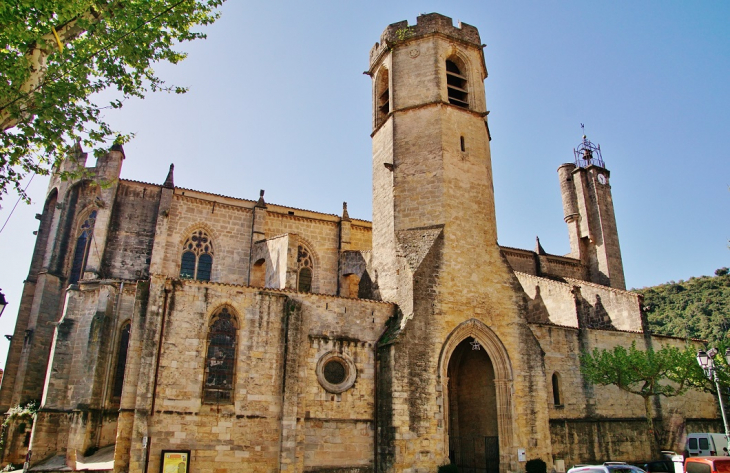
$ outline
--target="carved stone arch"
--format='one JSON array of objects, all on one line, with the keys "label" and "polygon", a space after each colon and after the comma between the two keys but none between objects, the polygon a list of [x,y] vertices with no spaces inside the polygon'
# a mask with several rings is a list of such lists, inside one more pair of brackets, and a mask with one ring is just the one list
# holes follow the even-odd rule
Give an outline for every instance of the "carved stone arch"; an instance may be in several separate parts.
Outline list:
[{"label": "carved stone arch", "polygon": [[187,239],[194,231],[198,230],[202,230],[206,231],[212,240],[217,243],[219,236],[215,230],[208,224],[204,222],[200,221],[188,226],[183,230],[179,236],[178,241],[178,247],[182,247]]},{"label": "carved stone arch", "polygon": [[213,309],[208,311],[207,317],[205,321],[208,327],[213,320],[213,318],[223,311],[223,309],[227,309],[231,317],[236,330],[240,330],[240,318],[241,320],[240,312],[234,307],[232,303],[228,301],[224,301],[217,304]]},{"label": "carved stone arch", "polygon": [[446,379],[449,361],[455,349],[461,342],[470,337],[474,338],[485,350],[489,356],[494,366],[495,374],[495,379],[512,380],[512,369],[508,354],[502,342],[492,330],[482,322],[473,318],[463,322],[452,331],[447,338],[442,348],[439,360],[439,376],[441,380]]},{"label": "carved stone arch", "polygon": [[513,387],[512,368],[507,350],[497,335],[487,326],[479,320],[473,318],[459,324],[446,338],[439,357],[438,370],[438,381],[441,387],[441,393],[436,403],[445,407],[443,417],[445,421],[443,428],[445,440],[444,445],[447,449],[444,455],[448,455],[450,428],[449,423],[450,415],[449,408],[450,400],[448,372],[450,361],[457,347],[468,338],[473,338],[486,353],[490,359],[494,372],[494,379],[496,399],[498,440],[500,461],[499,466],[500,472],[507,472],[511,461],[514,448],[513,427],[515,417],[513,403]]},{"label": "carved stone arch", "polygon": [[[320,283],[322,270],[319,256],[315,248],[316,248],[309,240],[298,234],[298,246],[304,246],[311,256],[313,266],[312,275],[312,285],[310,293],[320,293]],[[299,278],[298,275],[300,268],[297,266],[297,282]]]}]

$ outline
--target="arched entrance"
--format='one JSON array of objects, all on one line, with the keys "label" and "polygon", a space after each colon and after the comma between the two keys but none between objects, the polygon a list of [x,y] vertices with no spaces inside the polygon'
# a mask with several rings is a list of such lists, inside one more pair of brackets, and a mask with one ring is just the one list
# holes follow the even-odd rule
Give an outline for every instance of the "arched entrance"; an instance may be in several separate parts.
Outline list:
[{"label": "arched entrance", "polygon": [[449,362],[448,370],[449,414],[449,456],[452,463],[460,467],[461,471],[498,473],[499,467],[498,426],[494,369],[487,353],[474,338],[469,337],[461,342],[455,349]]},{"label": "arched entrance", "polygon": [[448,455],[451,463],[459,466],[460,471],[472,473],[496,473],[507,471],[511,462],[513,422],[511,395],[511,368],[506,350],[494,332],[477,319],[471,319],[459,325],[447,339],[441,353],[439,370],[442,381],[448,441]]}]

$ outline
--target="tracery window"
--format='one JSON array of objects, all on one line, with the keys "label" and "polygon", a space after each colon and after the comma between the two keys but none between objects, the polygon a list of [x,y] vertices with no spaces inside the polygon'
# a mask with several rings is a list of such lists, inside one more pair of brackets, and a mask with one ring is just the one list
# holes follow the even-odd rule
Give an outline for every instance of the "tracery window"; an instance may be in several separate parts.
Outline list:
[{"label": "tracery window", "polygon": [[112,394],[112,398],[120,398],[122,393],[125,372],[127,359],[128,348],[131,330],[131,322],[126,322],[122,327],[120,334],[120,337],[118,349],[117,361],[114,378],[114,382]]},{"label": "tracery window", "polygon": [[224,307],[212,318],[208,335],[208,345],[205,366],[203,400],[207,403],[233,403],[233,391],[236,345],[237,325],[235,317]]},{"label": "tracery window", "polygon": [[209,281],[211,276],[213,257],[214,254],[212,241],[208,235],[204,230],[196,230],[184,243],[181,261],[180,278],[185,279],[194,279],[202,281]]},{"label": "tracery window", "polygon": [[69,284],[76,284],[81,277],[85,268],[89,251],[93,237],[93,232],[97,211],[92,211],[88,217],[81,226],[79,235],[77,240],[69,278]]},{"label": "tracery window", "polygon": [[299,292],[312,292],[313,268],[313,262],[311,254],[308,249],[301,245],[298,245],[298,255],[297,259],[298,267],[298,283],[297,287]]},{"label": "tracery window", "polygon": [[468,102],[467,79],[465,75],[464,68],[460,68],[454,60],[446,60],[446,73],[448,97],[449,103],[465,108],[469,106]]}]

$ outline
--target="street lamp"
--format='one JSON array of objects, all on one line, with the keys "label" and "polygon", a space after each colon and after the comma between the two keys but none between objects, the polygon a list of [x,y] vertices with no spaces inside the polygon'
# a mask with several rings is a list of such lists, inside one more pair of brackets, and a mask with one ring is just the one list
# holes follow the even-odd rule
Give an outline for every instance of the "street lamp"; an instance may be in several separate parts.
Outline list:
[{"label": "street lamp", "polygon": [[4,310],[7,305],[7,300],[6,302],[5,296],[1,291],[0,294],[0,316],[1,316]]},{"label": "street lamp", "polygon": [[[697,354],[697,359],[698,363],[703,370],[707,378],[715,382],[720,408],[725,430],[726,441],[730,442],[730,432],[722,398],[722,391],[719,382],[719,378],[717,374],[717,368],[714,362],[714,356],[719,352],[714,348],[712,348],[706,352],[700,349]],[[730,366],[730,348],[727,348],[725,354],[725,358]]]}]

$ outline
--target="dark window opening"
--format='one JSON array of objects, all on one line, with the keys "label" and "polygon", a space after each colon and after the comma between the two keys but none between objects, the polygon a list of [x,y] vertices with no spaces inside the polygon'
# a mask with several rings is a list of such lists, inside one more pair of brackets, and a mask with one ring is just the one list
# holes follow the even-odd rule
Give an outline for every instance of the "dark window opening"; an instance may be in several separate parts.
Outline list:
[{"label": "dark window opening", "polygon": [[332,359],[326,363],[323,370],[323,374],[326,381],[334,385],[342,384],[346,379],[347,375],[347,370],[343,362],[337,359]]},{"label": "dark window opening", "polygon": [[212,267],[212,257],[208,254],[202,254],[199,258],[196,279],[203,281],[209,281],[210,279]]},{"label": "dark window opening", "polygon": [[229,312],[227,308],[223,308],[214,318],[209,330],[208,339],[208,345],[205,368],[203,397],[205,403],[231,403],[233,399],[233,392],[236,342],[236,328],[235,319]]},{"label": "dark window opening", "polygon": [[465,152],[465,139],[462,135],[460,138],[460,144],[462,153],[463,152]]},{"label": "dark window opening", "polygon": [[553,373],[552,378],[553,401],[555,406],[559,406],[562,405],[560,393],[560,381],[558,373]]},{"label": "dark window opening", "polygon": [[120,398],[122,394],[123,384],[126,366],[128,347],[130,337],[131,323],[126,323],[122,328],[120,336],[116,369],[115,368],[114,382],[112,396],[114,398]]},{"label": "dark window opening", "polygon": [[81,226],[81,232],[77,239],[71,270],[69,276],[69,284],[76,284],[82,276],[86,265],[93,235],[93,231],[97,212],[93,211]]},{"label": "dark window opening", "polygon": [[447,86],[449,103],[465,108],[469,106],[468,102],[467,79],[458,66],[452,60],[446,60],[446,66]]},{"label": "dark window opening", "polygon": [[379,71],[376,82],[375,98],[376,104],[376,126],[378,126],[384,122],[391,110],[390,104],[389,81],[389,74],[387,69],[383,67]]},{"label": "dark window opening", "polygon": [[195,254],[191,252],[184,252],[182,258],[181,265],[180,278],[189,279],[194,278],[195,272],[195,267],[196,261]]},{"label": "dark window opening", "polygon": [[299,277],[298,290],[300,292],[311,292],[312,286],[312,273],[311,269],[307,268],[302,268],[299,273]]}]

